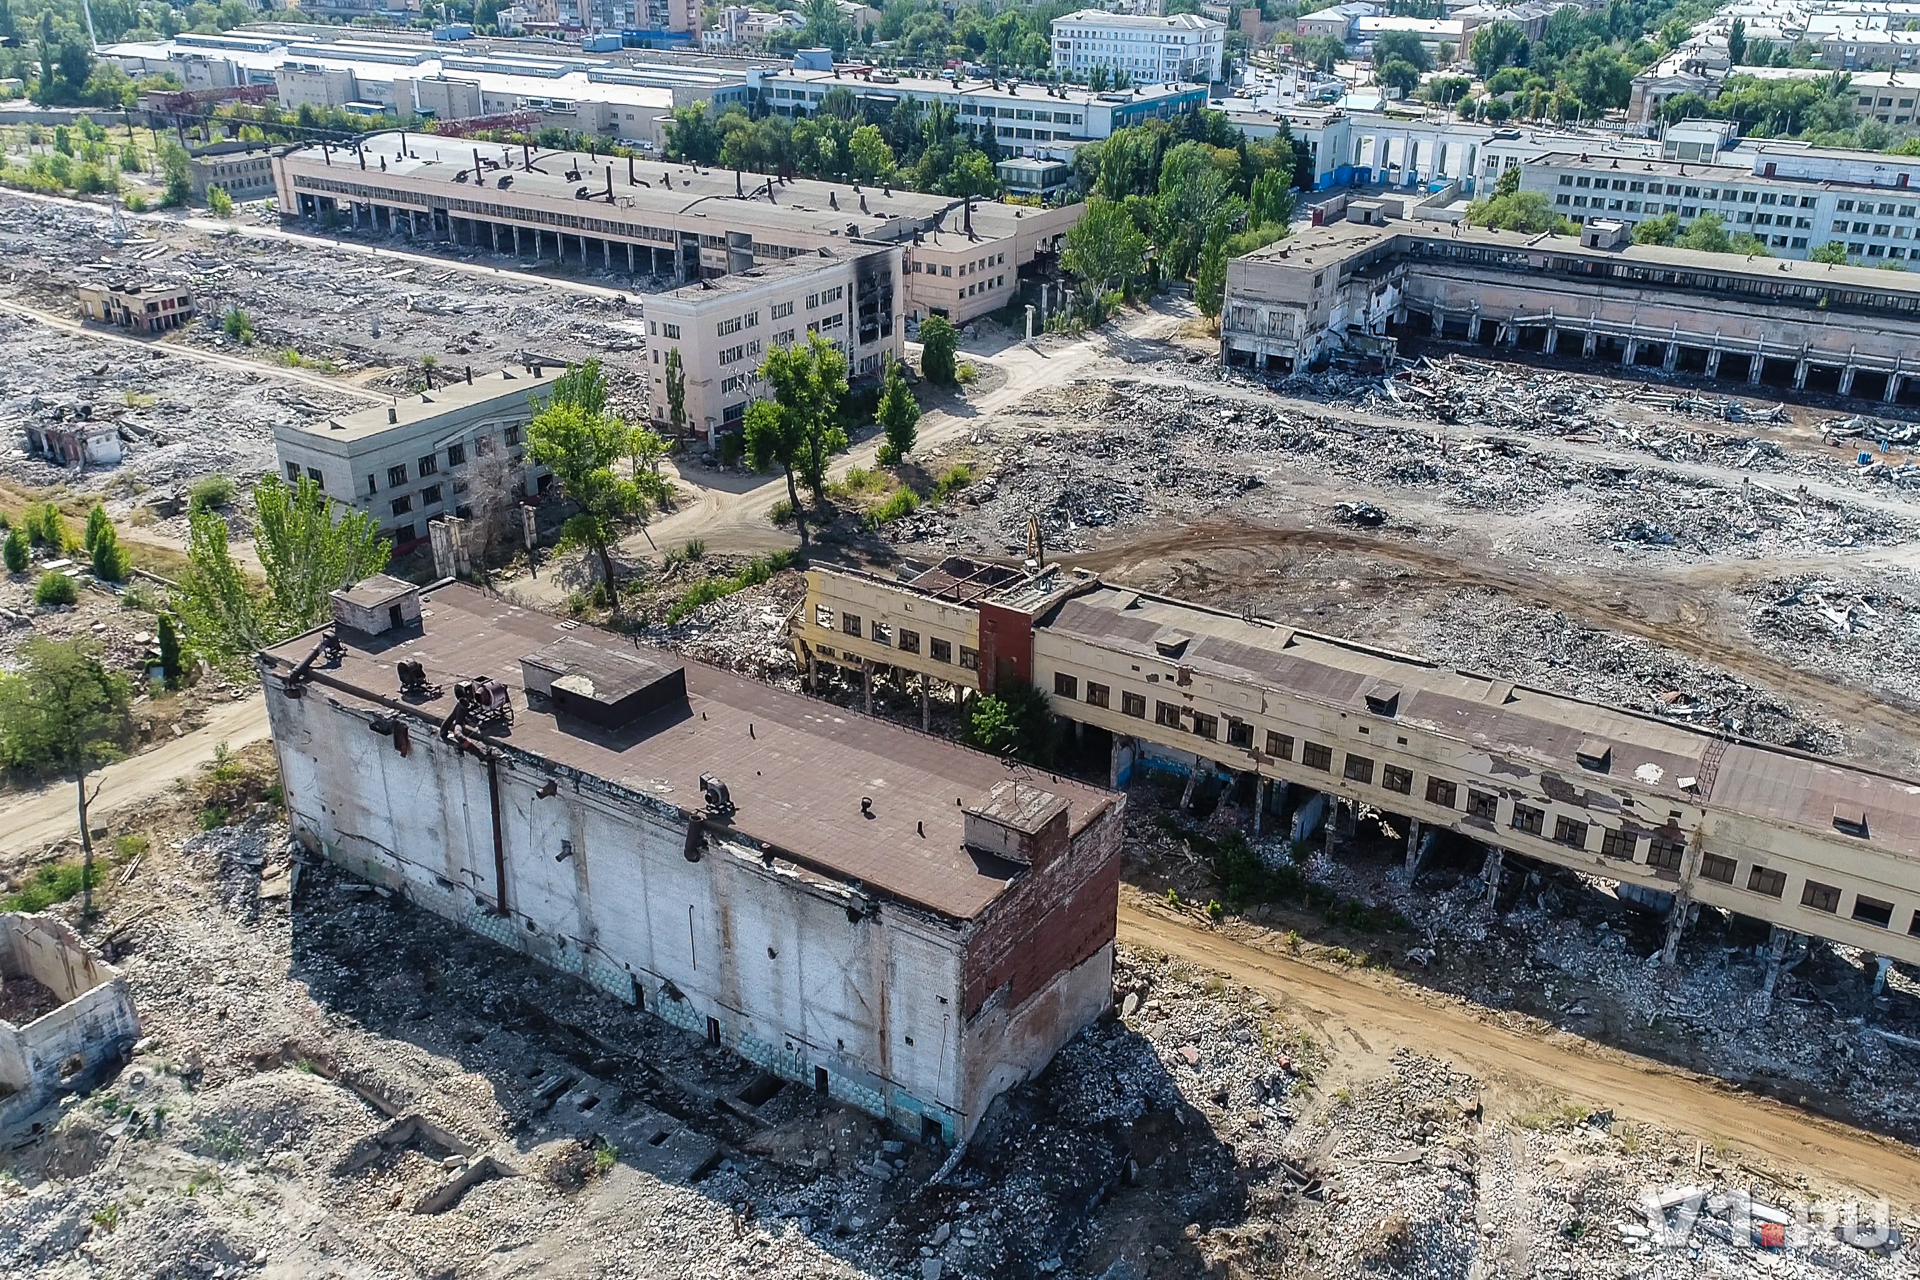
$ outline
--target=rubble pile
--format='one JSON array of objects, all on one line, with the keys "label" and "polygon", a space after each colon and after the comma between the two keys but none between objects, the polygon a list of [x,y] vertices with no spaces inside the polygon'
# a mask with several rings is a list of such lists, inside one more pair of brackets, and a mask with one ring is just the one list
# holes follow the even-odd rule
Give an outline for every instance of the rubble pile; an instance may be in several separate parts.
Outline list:
[{"label": "rubble pile", "polygon": [[[1121,381],[1086,383],[1033,395],[1020,411],[1080,424],[1060,433],[1036,432],[1004,451],[994,468],[999,483],[979,486],[980,528],[967,530],[983,548],[1023,548],[1028,514],[1037,514],[1050,547],[1064,552],[1087,546],[1089,530],[1152,516],[1190,517],[1222,509],[1260,511],[1259,490],[1280,479],[1294,480],[1302,470],[1363,488],[1436,490],[1443,506],[1466,512],[1526,513],[1569,498],[1582,504],[1574,529],[1594,547],[1639,555],[1665,548],[1752,558],[1905,541],[1920,531],[1920,512],[1912,519],[1883,509],[1746,481],[1736,482],[1661,467],[1627,465],[1505,436],[1466,437],[1378,420],[1337,420],[1271,407],[1243,397],[1170,393],[1167,387]],[[925,536],[945,535],[936,515]]]},{"label": "rubble pile", "polygon": [[73,480],[75,471],[27,456],[21,424],[43,417],[60,403],[89,403],[103,416],[116,417],[125,457],[119,468],[88,473],[92,484],[107,474],[134,491],[174,485],[210,474],[225,474],[243,482],[275,469],[274,426],[367,407],[365,399],[276,380],[269,372],[251,373],[169,355],[161,345],[140,350],[55,331],[36,321],[0,311],[0,418],[17,424],[0,455],[0,473],[33,487]]},{"label": "rubble pile", "polygon": [[1444,594],[1402,625],[1394,643],[1460,668],[1484,672],[1574,696],[1822,754],[1842,754],[1846,747],[1844,726],[1799,707],[1725,669],[1712,666],[1643,637],[1583,624],[1561,612],[1522,602],[1495,590],[1467,587]]},{"label": "rubble pile", "polygon": [[1874,582],[1814,575],[1769,581],[1752,587],[1749,627],[1762,646],[1789,662],[1813,670],[1845,672],[1847,678],[1889,697],[1920,703],[1920,591],[1906,573],[1884,570]]}]

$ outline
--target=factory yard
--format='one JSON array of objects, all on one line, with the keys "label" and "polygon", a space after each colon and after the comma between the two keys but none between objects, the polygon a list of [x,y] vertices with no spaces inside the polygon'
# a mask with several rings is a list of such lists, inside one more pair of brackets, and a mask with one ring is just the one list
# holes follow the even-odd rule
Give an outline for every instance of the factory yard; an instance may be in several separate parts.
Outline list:
[{"label": "factory yard", "polygon": [[[991,1110],[957,1161],[364,883],[290,846],[270,749],[257,745],[104,822],[119,844],[92,936],[127,977],[144,1031],[131,1063],[105,1088],[69,1099],[41,1140],[0,1156],[0,1262],[10,1274],[56,1276],[563,1276],[606,1271],[682,1276],[1742,1276],[1911,1277],[1920,1215],[1920,980],[1899,965],[1876,996],[1872,956],[1816,941],[1756,1017],[1767,931],[1708,912],[1684,939],[1677,966],[1653,967],[1662,927],[1592,878],[1539,866],[1489,906],[1473,851],[1443,845],[1413,882],[1377,815],[1301,867],[1316,896],[1214,916],[1210,843],[1252,824],[1234,798],[1182,815],[1178,788],[1130,787],[1112,1011]],[[1179,303],[1084,337],[972,348],[981,382],[926,415],[916,460],[929,475],[964,461],[974,483],[872,532],[845,516],[823,532],[819,555],[880,568],[955,553],[1018,561],[1037,516],[1047,556],[1122,583],[1893,772],[1920,777],[1920,473],[1914,425],[1564,362],[1551,369],[1433,347],[1401,378],[1339,374],[1271,382],[1224,370]],[[567,284],[264,234],[223,238],[163,220],[133,220],[119,237],[100,210],[0,195],[0,418],[13,434],[0,465],[6,495],[101,494],[118,518],[207,473],[246,482],[274,468],[273,423],[364,406],[420,384],[424,356],[450,368],[599,355],[631,416],[642,414],[643,299]],[[688,465],[681,507],[620,548],[635,577],[675,589],[791,539],[767,517],[785,484],[694,486]],[[804,588],[789,571],[643,636],[790,690],[801,678],[782,634]],[[203,321],[155,342],[74,330],[71,285],[104,260],[192,283]],[[73,474],[20,455],[18,427],[36,413],[84,402],[117,417],[127,453],[120,468]],[[150,626],[103,596],[68,614],[36,613],[19,582],[0,587],[0,649],[83,628],[132,653]],[[553,608],[580,579],[565,557],[503,588]],[[8,889],[74,849],[0,853]],[[913,699],[883,684],[875,712],[917,728]],[[251,346],[219,332],[230,305],[252,317]],[[160,515],[132,531],[166,544],[184,521]],[[706,560],[666,566],[660,553],[698,537]],[[216,677],[197,695],[200,714],[236,693]],[[1784,1225],[1791,1248],[1755,1250],[1765,1224]],[[857,708],[858,689],[843,681],[824,696]]]}]

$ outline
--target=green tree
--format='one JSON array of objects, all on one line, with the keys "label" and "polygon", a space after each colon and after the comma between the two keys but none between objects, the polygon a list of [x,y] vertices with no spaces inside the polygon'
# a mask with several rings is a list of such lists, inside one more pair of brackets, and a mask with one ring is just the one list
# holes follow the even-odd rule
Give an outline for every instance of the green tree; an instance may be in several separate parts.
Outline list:
[{"label": "green tree", "polygon": [[1463,99],[1471,88],[1471,82],[1467,77],[1442,75],[1434,77],[1427,82],[1424,92],[1428,100],[1441,105],[1450,105]]},{"label": "green tree", "polygon": [[83,852],[83,919],[92,915],[93,852],[86,780],[92,771],[122,756],[130,736],[130,683],[124,674],[107,671],[90,643],[34,639],[22,647],[26,665],[19,674],[0,677],[0,750],[9,766],[47,776],[71,778],[75,786],[79,833]]},{"label": "green tree", "polygon": [[605,413],[606,389],[596,361],[590,361],[557,380],[551,399],[534,415],[527,428],[528,457],[551,471],[562,493],[577,508],[563,526],[561,547],[584,547],[599,564],[611,609],[619,611],[618,583],[610,551],[621,523],[644,513],[647,504],[638,481],[618,475],[614,464],[630,454],[631,428],[617,416]]},{"label": "green tree", "polygon": [[207,192],[207,203],[209,211],[216,217],[227,218],[232,216],[234,205],[230,196],[220,186],[209,186]]},{"label": "green tree", "polygon": [[917,424],[921,416],[921,411],[907,384],[903,368],[899,362],[889,357],[883,391],[876,410],[876,420],[883,430],[885,443],[881,451],[883,462],[898,462],[904,460],[914,447],[917,437]]},{"label": "green tree", "polygon": [[130,571],[130,555],[120,544],[114,527],[109,523],[100,529],[90,547],[92,573],[102,581],[118,583],[125,581]]},{"label": "green tree", "polygon": [[1403,94],[1410,94],[1418,87],[1421,72],[1411,63],[1401,59],[1396,59],[1379,65],[1376,75],[1377,82],[1386,87],[1398,90]]},{"label": "green tree", "polygon": [[1122,203],[1097,197],[1089,201],[1085,212],[1067,233],[1061,260],[1062,267],[1097,297],[1118,288],[1125,289],[1144,272],[1148,241]]},{"label": "green tree", "polygon": [[1744,64],[1747,47],[1746,25],[1744,18],[1736,17],[1729,28],[1727,43],[1730,65],[1737,67]]},{"label": "green tree", "polygon": [[158,618],[158,647],[161,672],[165,687],[172,689],[178,687],[182,673],[180,640],[178,630],[171,613],[162,612]]},{"label": "green tree", "polygon": [[794,470],[809,489],[816,505],[825,505],[826,470],[832,455],[847,449],[848,439],[839,422],[839,409],[848,390],[848,367],[845,355],[817,333],[809,335],[805,346],[777,347],[768,353],[760,372],[782,413],[795,444]]},{"label": "green tree", "polygon": [[1419,35],[1408,31],[1394,31],[1381,34],[1373,41],[1372,58],[1376,69],[1394,61],[1402,61],[1411,65],[1418,71],[1423,73],[1432,69],[1432,59]]},{"label": "green tree", "polygon": [[93,549],[102,531],[111,528],[111,522],[102,504],[96,502],[89,511],[82,544],[89,552]]},{"label": "green tree", "polygon": [[1014,759],[1045,768],[1051,765],[1058,746],[1059,728],[1045,696],[1030,685],[1013,681],[975,700],[963,726],[962,739],[966,744],[1005,759]]},{"label": "green tree", "polygon": [[[1809,255],[1810,261],[1829,264],[1840,265],[1847,263],[1848,259],[1844,242],[1837,240],[1832,240],[1813,249]],[[12,567],[11,559],[8,566]]]},{"label": "green tree", "polygon": [[379,537],[375,517],[332,503],[313,480],[303,477],[293,488],[276,476],[267,476],[256,485],[253,495],[256,530],[255,547],[265,575],[264,589],[257,588],[230,556],[227,521],[208,505],[190,509],[186,568],[176,600],[185,628],[202,650],[227,655],[249,654],[319,623],[330,611],[329,592],[385,569],[392,545]]},{"label": "green tree", "polygon": [[1670,212],[1646,219],[1636,225],[1633,232],[1633,243],[1668,247],[1673,244],[1679,233],[1679,217],[1677,212]]},{"label": "green tree", "polygon": [[230,305],[222,317],[222,331],[229,337],[243,344],[251,345],[254,335],[253,325],[249,314],[236,305]]},{"label": "green tree", "polygon": [[1717,213],[1707,212],[1694,219],[1674,242],[1677,247],[1699,251],[1720,253],[1732,250],[1732,238],[1725,229],[1723,220]]},{"label": "green tree", "polygon": [[1625,106],[1629,100],[1635,69],[1623,59],[1617,51],[1605,46],[1596,46],[1582,54],[1571,69],[1570,89],[1591,113]]},{"label": "green tree", "polygon": [[678,346],[668,351],[665,368],[666,390],[670,422],[674,435],[679,436],[684,435],[686,416],[686,382],[685,367]]},{"label": "green tree", "polygon": [[1291,173],[1275,169],[1263,174],[1253,182],[1249,198],[1249,222],[1254,225],[1271,224],[1285,226],[1291,223],[1295,207],[1295,198],[1292,193]]},{"label": "green tree", "polygon": [[29,541],[24,527],[16,526],[7,533],[3,548],[5,569],[10,573],[15,574],[24,573],[28,567],[30,559]]},{"label": "green tree", "polygon": [[789,494],[788,504],[793,516],[803,555],[809,544],[807,514],[800,500],[796,480],[796,468],[800,455],[799,426],[775,401],[758,398],[749,405],[743,423],[743,437],[748,461],[757,471],[765,471],[777,465],[783,470]]},{"label": "green tree", "polygon": [[895,165],[895,155],[876,125],[864,124],[853,130],[848,147],[854,164],[854,175],[862,181],[877,181],[892,175]]},{"label": "green tree", "polygon": [[1495,229],[1532,233],[1547,232],[1564,233],[1567,223],[1554,210],[1543,193],[1535,191],[1518,191],[1510,195],[1494,197],[1470,204],[1466,217],[1469,224],[1476,224]]},{"label": "green tree", "polygon": [[1503,66],[1515,61],[1526,41],[1523,31],[1517,24],[1507,21],[1497,21],[1477,27],[1468,46],[1468,57],[1477,75],[1484,79]]},{"label": "green tree", "polygon": [[169,206],[184,206],[190,198],[192,189],[191,172],[188,153],[175,142],[169,141],[162,144],[160,156],[165,185],[164,203]]},{"label": "green tree", "polygon": [[667,154],[674,159],[709,165],[718,163],[723,139],[706,105],[702,103],[673,109],[672,121],[667,130]]}]

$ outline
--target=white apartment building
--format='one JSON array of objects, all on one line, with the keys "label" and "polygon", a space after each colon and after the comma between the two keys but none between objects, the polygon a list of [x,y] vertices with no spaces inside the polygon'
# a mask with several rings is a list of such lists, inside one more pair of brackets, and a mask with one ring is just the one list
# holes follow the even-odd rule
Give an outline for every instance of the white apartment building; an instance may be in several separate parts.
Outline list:
[{"label": "white apartment building", "polygon": [[1125,73],[1133,82],[1145,84],[1185,81],[1211,83],[1221,79],[1225,24],[1191,14],[1157,17],[1122,15],[1087,9],[1053,20],[1053,67],[1084,79],[1098,66]]},{"label": "white apartment building", "polygon": [[685,402],[680,431],[713,449],[723,434],[739,431],[750,402],[766,393],[758,372],[769,350],[803,343],[818,331],[847,356],[851,380],[878,376],[888,355],[903,356],[903,330],[896,313],[902,295],[900,246],[856,242],[757,266],[646,298],[651,419],[666,433],[674,430],[666,378],[668,353],[678,350],[685,373]]},{"label": "white apartment building", "polygon": [[471,516],[477,509],[509,504],[525,493],[544,491],[550,478],[545,468],[526,462],[523,431],[554,380],[566,371],[560,365],[530,365],[479,375],[446,371],[447,382],[430,390],[399,397],[389,406],[275,426],[275,447],[282,472],[290,483],[308,477],[338,503],[375,515],[384,535],[403,547],[425,537],[427,522],[444,515]]}]

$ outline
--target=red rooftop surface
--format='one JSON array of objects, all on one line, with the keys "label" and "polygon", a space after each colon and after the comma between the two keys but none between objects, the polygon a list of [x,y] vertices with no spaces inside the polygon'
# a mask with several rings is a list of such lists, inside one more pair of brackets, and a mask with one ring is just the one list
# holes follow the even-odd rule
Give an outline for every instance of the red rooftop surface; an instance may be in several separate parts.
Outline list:
[{"label": "red rooftop surface", "polygon": [[[423,590],[422,625],[371,637],[340,627],[341,657],[310,666],[318,690],[384,715],[405,705],[421,724],[434,726],[454,708],[454,682],[483,676],[509,685],[516,721],[482,735],[510,751],[570,767],[693,815],[705,813],[700,778],[709,774],[727,785],[735,809],[724,825],[813,869],[961,920],[979,915],[1025,868],[963,844],[966,809],[990,804],[994,785],[1012,779],[1065,800],[1075,836],[1117,800],[1103,789],[1017,764],[1011,766],[983,753],[689,660],[684,663],[687,700],[611,729],[553,711],[544,698],[529,706],[520,661],[563,636],[678,666],[678,656],[599,629],[568,624],[459,583]],[[429,679],[447,690],[433,700],[402,705],[397,663],[422,662]],[[298,665],[315,646],[311,633],[267,650],[264,657],[281,672]]]}]

